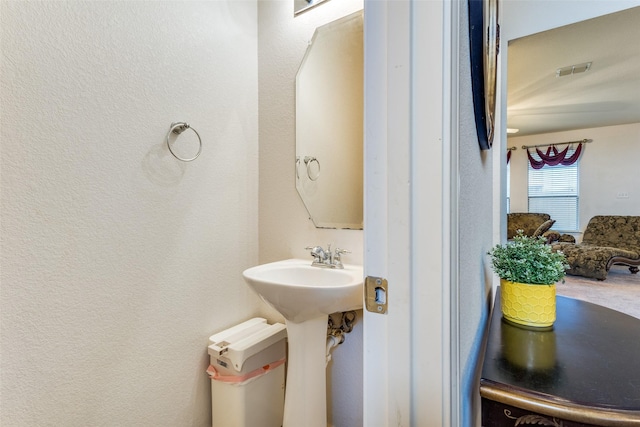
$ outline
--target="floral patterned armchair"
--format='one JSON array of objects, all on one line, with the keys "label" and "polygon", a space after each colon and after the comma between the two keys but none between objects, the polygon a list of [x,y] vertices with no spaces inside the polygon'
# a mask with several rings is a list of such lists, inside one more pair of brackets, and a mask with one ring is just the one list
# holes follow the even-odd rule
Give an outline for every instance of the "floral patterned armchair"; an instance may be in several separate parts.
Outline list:
[{"label": "floral patterned armchair", "polygon": [[640,216],[595,216],[589,221],[581,243],[577,244],[558,242],[553,245],[553,250],[559,250],[563,251],[571,268],[567,270],[567,274],[595,278],[599,280],[605,280],[608,272],[612,265],[616,264],[628,266],[631,273],[635,274],[639,271],[640,261]]},{"label": "floral patterned armchair", "polygon": [[558,233],[550,231],[551,226],[556,222],[550,218],[550,215],[543,213],[509,213],[507,216],[507,239],[510,240],[516,235],[518,230],[522,230],[524,235],[534,237],[539,236],[543,236],[547,238],[547,242],[549,243],[558,239],[559,235]]}]

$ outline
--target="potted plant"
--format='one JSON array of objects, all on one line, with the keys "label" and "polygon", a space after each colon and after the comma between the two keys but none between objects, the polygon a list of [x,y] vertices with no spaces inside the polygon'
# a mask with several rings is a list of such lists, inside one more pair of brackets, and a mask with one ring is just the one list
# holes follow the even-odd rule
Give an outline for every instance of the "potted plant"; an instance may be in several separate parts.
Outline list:
[{"label": "potted plant", "polygon": [[553,252],[543,236],[535,237],[524,236],[520,229],[514,239],[502,245],[497,245],[488,252],[493,270],[501,279],[501,303],[503,316],[508,320],[517,324],[535,327],[551,327],[556,319],[556,293],[555,284],[564,279],[568,266],[565,255],[559,251]]}]

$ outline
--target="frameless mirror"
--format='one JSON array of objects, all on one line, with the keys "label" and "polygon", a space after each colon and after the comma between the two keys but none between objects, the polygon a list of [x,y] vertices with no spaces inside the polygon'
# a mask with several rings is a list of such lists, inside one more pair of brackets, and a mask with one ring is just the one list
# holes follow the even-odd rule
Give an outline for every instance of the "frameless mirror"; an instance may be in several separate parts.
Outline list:
[{"label": "frameless mirror", "polygon": [[317,28],[296,76],[296,145],[295,176],[296,188],[316,228],[334,228],[363,229],[363,13],[359,11],[338,20]]},{"label": "frameless mirror", "polygon": [[[572,231],[584,228],[591,217],[603,212],[623,214],[634,207],[626,199],[617,197],[621,188],[633,181],[630,168],[636,169],[634,156],[627,150],[639,142],[618,125],[640,124],[640,45],[628,41],[640,38],[640,7],[633,7],[518,38],[508,40],[507,89],[507,130],[510,148],[521,154],[517,160],[509,162],[506,195],[510,212],[526,212],[529,207],[528,169],[530,164],[524,147],[547,147],[552,143],[559,143],[561,150],[568,145],[561,143],[590,138],[599,135],[586,150],[579,166],[579,184],[574,184],[572,190],[578,193],[570,196],[566,187],[555,186],[545,180],[544,190],[555,188],[557,192],[547,199],[559,209],[543,211],[557,221],[553,229]],[[573,132],[565,139],[565,132]]]}]

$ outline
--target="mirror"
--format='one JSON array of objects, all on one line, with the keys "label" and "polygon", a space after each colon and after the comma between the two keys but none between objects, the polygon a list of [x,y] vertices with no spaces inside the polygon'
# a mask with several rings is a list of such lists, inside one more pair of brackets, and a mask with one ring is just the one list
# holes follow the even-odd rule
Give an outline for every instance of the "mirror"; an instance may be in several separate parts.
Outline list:
[{"label": "mirror", "polygon": [[363,16],[360,11],[317,28],[296,76],[296,143],[295,176],[296,188],[315,226],[319,228],[363,229]]},{"label": "mirror", "polygon": [[477,134],[480,150],[489,150],[492,146],[494,133],[495,119],[497,75],[497,61],[499,48],[498,5],[498,0],[470,0],[468,4],[469,10],[469,29],[472,93]]},{"label": "mirror", "polygon": [[[578,223],[567,231],[580,241],[582,233],[592,216],[605,214],[638,215],[640,198],[628,197],[637,179],[637,160],[640,147],[638,136],[640,121],[640,45],[628,41],[640,38],[640,7],[635,7],[509,40],[507,72],[507,127],[511,129],[507,145],[515,149],[508,165],[507,201],[510,212],[526,212],[529,208],[527,151],[521,147],[540,145],[542,150],[550,144],[587,139],[592,142],[584,150],[579,165],[576,203],[570,209],[563,203],[559,212],[570,215]],[[546,212],[556,221],[561,216]],[[553,229],[559,230],[557,222]]]}]

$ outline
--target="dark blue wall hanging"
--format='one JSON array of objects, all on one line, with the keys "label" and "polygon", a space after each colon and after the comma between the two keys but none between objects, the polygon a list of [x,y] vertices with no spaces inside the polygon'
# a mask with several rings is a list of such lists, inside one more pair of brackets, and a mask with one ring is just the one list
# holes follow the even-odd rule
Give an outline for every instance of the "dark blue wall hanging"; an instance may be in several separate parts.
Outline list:
[{"label": "dark blue wall hanging", "polygon": [[480,149],[487,150],[491,148],[493,141],[494,133],[496,102],[497,68],[497,57],[499,50],[498,0],[468,0],[471,74],[473,99],[476,128]]}]

